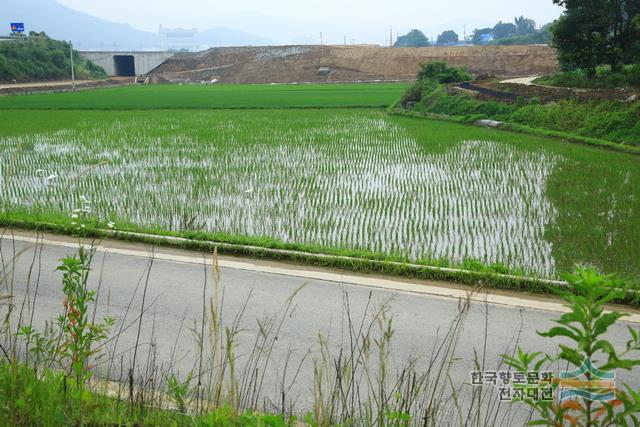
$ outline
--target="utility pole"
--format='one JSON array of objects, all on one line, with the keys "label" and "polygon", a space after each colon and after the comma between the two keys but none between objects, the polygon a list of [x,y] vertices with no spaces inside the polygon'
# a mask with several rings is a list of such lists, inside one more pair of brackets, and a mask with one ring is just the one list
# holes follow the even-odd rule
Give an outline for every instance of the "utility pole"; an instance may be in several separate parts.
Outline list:
[{"label": "utility pole", "polygon": [[74,92],[76,91],[75,82],[74,59],[73,61],[73,48],[71,40],[69,43],[70,47],[70,52],[71,70],[72,90]]},{"label": "utility pole", "polygon": [[389,46],[389,47],[393,47],[393,29],[391,25],[390,29]]}]

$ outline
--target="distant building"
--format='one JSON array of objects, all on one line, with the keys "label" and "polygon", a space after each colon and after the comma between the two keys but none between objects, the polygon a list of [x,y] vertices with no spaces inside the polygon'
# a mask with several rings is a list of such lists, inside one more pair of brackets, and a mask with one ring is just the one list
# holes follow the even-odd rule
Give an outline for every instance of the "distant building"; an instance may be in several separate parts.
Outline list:
[{"label": "distant building", "polygon": [[481,35],[481,44],[487,44],[494,40],[493,34],[489,33],[487,33]]},{"label": "distant building", "polygon": [[178,28],[174,29],[166,28],[160,25],[159,30],[160,41],[162,50],[169,51],[192,51],[196,50],[196,43],[195,39],[198,32],[196,28],[190,29],[184,29]]}]

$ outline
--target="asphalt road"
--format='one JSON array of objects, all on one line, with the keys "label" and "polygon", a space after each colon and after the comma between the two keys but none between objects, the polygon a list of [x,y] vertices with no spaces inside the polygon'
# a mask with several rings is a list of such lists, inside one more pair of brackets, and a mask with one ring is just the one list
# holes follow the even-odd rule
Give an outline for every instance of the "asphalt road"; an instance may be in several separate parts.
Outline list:
[{"label": "asphalt road", "polygon": [[[391,358],[394,367],[401,367],[412,357],[419,357],[419,369],[437,365],[432,360],[460,312],[462,290],[453,287],[439,294],[420,291],[443,285],[399,280],[395,282],[367,276],[343,276],[338,272],[315,270],[281,264],[221,257],[219,275],[222,325],[237,329],[235,353],[238,372],[251,363],[250,356],[261,326],[272,324],[276,336],[266,369],[259,365],[266,374],[260,393],[262,402],[273,401],[276,406],[285,390],[287,402],[299,409],[309,409],[313,400],[313,362],[321,359],[319,336],[325,337],[334,356],[350,347],[349,318],[357,331],[363,318],[368,322],[378,306],[385,306],[393,327]],[[214,286],[211,255],[118,242],[103,242],[93,260],[89,287],[99,289],[96,317],[112,316],[118,320],[113,331],[121,333],[105,347],[112,362],[103,361],[98,368],[100,373],[118,381],[131,364],[136,341],[140,343],[136,357],[136,376],[150,376],[149,365],[183,374],[189,371],[199,372],[199,351],[195,343],[193,331],[199,331],[203,316],[203,295],[209,302]],[[477,359],[487,371],[501,371],[500,353],[511,353],[518,344],[528,350],[555,353],[558,341],[542,338],[536,331],[549,329],[559,315],[559,301],[507,294],[495,297],[476,295],[462,323],[449,374],[453,385],[469,392],[470,373]],[[23,306],[21,324],[29,324],[33,312],[34,325],[39,328],[62,312],[61,273],[55,271],[61,257],[77,253],[77,244],[70,238],[48,235],[46,244],[33,244],[33,234],[21,232],[14,238],[9,231],[0,241],[2,270],[7,279],[0,287],[0,293],[12,293],[19,308]],[[611,338],[615,345],[622,346],[627,338],[627,324],[638,329],[638,323],[622,323],[612,328]],[[618,371],[617,380],[640,387],[640,370],[631,373]],[[488,398],[497,398],[498,391],[489,386]],[[13,327],[17,327],[18,309],[13,316]],[[145,311],[139,323],[144,298]],[[508,413],[508,405],[502,404],[503,412]],[[377,339],[378,333],[374,324],[373,334]],[[368,281],[385,285],[367,285]],[[521,421],[525,412],[515,417]],[[640,319],[636,312],[632,320]],[[497,302],[483,303],[487,299]]]}]

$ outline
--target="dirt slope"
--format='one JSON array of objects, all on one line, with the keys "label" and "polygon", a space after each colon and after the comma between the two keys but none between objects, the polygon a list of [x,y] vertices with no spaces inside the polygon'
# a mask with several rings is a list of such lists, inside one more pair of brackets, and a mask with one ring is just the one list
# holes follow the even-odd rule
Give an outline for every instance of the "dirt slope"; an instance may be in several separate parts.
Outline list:
[{"label": "dirt slope", "polygon": [[546,74],[553,72],[558,66],[555,49],[542,45],[525,46],[485,46],[406,48],[385,48],[374,46],[299,46],[214,48],[203,52],[178,54],[152,72],[152,80],[156,82],[195,82],[216,80],[231,83],[273,83],[393,80],[410,80],[414,78],[421,63],[429,61],[445,61],[452,65],[466,67],[475,73],[508,76]]}]

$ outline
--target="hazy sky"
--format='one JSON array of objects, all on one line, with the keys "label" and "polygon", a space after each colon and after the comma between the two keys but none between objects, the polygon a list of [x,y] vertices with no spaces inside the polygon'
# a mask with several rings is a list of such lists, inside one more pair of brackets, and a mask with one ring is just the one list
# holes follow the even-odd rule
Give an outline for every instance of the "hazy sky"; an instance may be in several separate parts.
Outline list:
[{"label": "hazy sky", "polygon": [[460,32],[465,24],[469,33],[476,26],[491,24],[501,20],[511,22],[515,16],[523,15],[533,18],[539,23],[546,23],[556,18],[562,11],[549,0],[365,0],[241,0],[237,1],[195,0],[57,0],[71,8],[115,22],[126,22],[137,28],[156,32],[159,24],[171,27],[197,28],[204,29],[221,26],[234,28],[277,39],[312,37],[324,30],[328,38],[361,37],[363,42],[379,42],[385,35],[378,35],[391,26],[401,33],[413,28],[419,28],[431,33],[449,25]]}]

